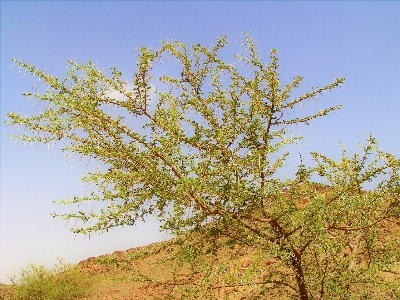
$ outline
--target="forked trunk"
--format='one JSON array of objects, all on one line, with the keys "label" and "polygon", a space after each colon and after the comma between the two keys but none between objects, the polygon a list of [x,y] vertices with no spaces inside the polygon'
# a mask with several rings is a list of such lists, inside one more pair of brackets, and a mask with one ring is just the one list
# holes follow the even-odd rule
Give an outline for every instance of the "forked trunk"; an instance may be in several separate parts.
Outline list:
[{"label": "forked trunk", "polygon": [[287,253],[293,253],[293,256],[291,260],[292,265],[295,271],[295,276],[298,287],[299,293],[299,299],[302,300],[309,300],[309,299],[305,282],[304,277],[301,260],[301,253],[297,249],[291,248],[287,248],[280,243],[286,238],[286,234],[282,226],[273,218],[270,222],[271,227],[272,227],[276,237],[276,240]]}]

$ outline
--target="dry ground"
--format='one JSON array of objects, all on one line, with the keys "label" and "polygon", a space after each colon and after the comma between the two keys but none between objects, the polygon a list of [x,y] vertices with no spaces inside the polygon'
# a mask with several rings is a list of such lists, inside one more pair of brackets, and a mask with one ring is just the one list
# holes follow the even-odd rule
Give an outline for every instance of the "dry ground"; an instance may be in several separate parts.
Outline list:
[{"label": "dry ground", "polygon": [[[92,257],[80,262],[76,267],[82,271],[82,276],[88,276],[94,279],[94,285],[90,291],[90,295],[83,300],[102,299],[130,300],[163,299],[180,299],[180,297],[172,298],[168,285],[146,281],[146,277],[150,277],[161,282],[173,284],[173,269],[178,267],[177,261],[172,258],[175,248],[166,242],[161,242],[142,247],[130,249],[126,251],[117,251],[111,254],[96,257]],[[225,273],[234,272],[238,270],[242,272],[249,268],[254,260],[251,249],[241,248],[234,264],[229,260],[232,250],[224,249],[218,255],[218,264],[225,266]],[[252,288],[245,287],[214,288],[214,299],[258,299],[253,294]],[[198,273],[194,275],[189,268],[180,268],[176,276],[180,281],[195,282],[202,276]],[[400,233],[399,226],[390,228],[386,226],[382,230],[383,238],[392,238],[400,240]],[[394,273],[384,273],[386,280],[397,282],[400,286],[400,262],[393,267]],[[9,299],[6,297],[9,286],[0,284],[0,299]],[[268,299],[289,299],[284,293],[270,295]],[[266,266],[275,262],[270,260],[264,260],[260,263]],[[197,299],[204,299],[202,296]],[[382,299],[381,296],[375,299]],[[239,271],[236,276],[240,275]],[[137,281],[140,277],[141,281]]]}]

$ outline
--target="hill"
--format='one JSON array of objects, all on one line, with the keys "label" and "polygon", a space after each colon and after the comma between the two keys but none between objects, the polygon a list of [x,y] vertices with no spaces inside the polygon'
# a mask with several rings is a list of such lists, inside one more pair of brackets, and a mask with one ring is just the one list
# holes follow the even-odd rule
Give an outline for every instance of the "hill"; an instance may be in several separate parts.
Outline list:
[{"label": "hill", "polygon": [[[89,279],[91,283],[86,296],[79,298],[84,300],[101,299],[131,300],[138,299],[241,299],[290,299],[290,288],[284,287],[280,290],[272,289],[263,296],[259,294],[262,288],[269,287],[254,277],[254,268],[259,268],[259,272],[268,272],[269,266],[280,263],[272,258],[262,258],[248,246],[240,249],[226,247],[217,253],[201,258],[204,263],[204,272],[201,272],[187,264],[182,264],[178,257],[183,254],[178,251],[179,247],[175,245],[176,241],[172,240],[131,249],[124,251],[116,251],[110,254],[89,258],[74,266],[74,270],[78,271],[82,278]],[[384,222],[380,227],[381,239],[400,240],[400,225],[392,222]],[[380,274],[381,280],[394,283],[400,286],[400,262],[396,262],[390,269]],[[396,299],[396,296],[374,292],[371,299]],[[10,286],[1,285],[0,290],[0,299],[10,299],[7,295]],[[251,273],[253,280],[248,281]]]}]

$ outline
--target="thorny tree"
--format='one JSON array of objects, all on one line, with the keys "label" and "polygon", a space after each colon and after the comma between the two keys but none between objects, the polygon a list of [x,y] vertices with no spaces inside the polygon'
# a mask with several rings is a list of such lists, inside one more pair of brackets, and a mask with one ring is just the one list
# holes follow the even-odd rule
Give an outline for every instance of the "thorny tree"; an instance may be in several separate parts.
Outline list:
[{"label": "thorny tree", "polygon": [[[305,102],[325,92],[341,86],[345,79],[339,77],[331,84],[294,98],[290,94],[303,80],[299,75],[289,84],[283,86],[279,80],[277,50],[271,50],[269,63],[262,63],[252,40],[245,35],[245,51],[235,56],[236,64],[224,63],[219,52],[228,44],[224,35],[214,46],[188,45],[178,42],[163,42],[159,50],[142,47],[138,56],[138,68],[133,77],[133,89],[129,89],[120,72],[113,67],[110,77],[90,62],[85,65],[70,60],[67,76],[61,80],[45,73],[30,64],[15,60],[15,64],[48,87],[45,93],[25,93],[48,104],[41,114],[28,117],[9,112],[9,125],[22,125],[31,133],[12,136],[25,142],[51,143],[62,139],[67,143],[63,150],[100,161],[108,170],[89,173],[82,179],[97,186],[97,192],[60,203],[75,204],[91,201],[107,203],[96,212],[79,211],[72,214],[60,214],[65,220],[78,219],[88,226],[73,228],[74,232],[86,234],[122,225],[130,225],[150,214],[155,214],[176,237],[187,237],[186,249],[197,245],[193,260],[207,242],[212,247],[221,247],[221,242],[239,246],[250,246],[276,261],[267,270],[240,284],[268,284],[268,290],[283,289],[301,299],[346,298],[353,294],[367,293],[368,283],[377,283],[378,273],[398,260],[395,241],[376,241],[379,225],[399,221],[400,163],[393,155],[379,151],[375,138],[369,137],[360,154],[348,156],[344,149],[341,161],[335,161],[317,153],[312,153],[316,165],[309,168],[300,162],[295,178],[282,180],[277,174],[288,156],[285,146],[301,142],[302,138],[293,136],[291,128],[338,110],[340,106],[330,107],[307,117],[292,117],[297,109]],[[154,67],[164,59],[172,57],[179,66],[179,76],[164,75],[158,79],[157,87],[168,86],[165,90],[154,93],[151,73]],[[374,179],[376,183],[374,190],[363,192],[363,185]],[[111,97],[117,90],[122,97]],[[318,176],[323,185],[313,182]]]}]

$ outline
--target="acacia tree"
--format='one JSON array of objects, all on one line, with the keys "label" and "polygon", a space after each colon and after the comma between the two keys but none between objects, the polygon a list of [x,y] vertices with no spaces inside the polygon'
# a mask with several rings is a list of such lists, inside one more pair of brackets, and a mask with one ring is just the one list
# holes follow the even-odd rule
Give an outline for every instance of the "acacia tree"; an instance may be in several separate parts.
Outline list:
[{"label": "acacia tree", "polygon": [[[77,233],[89,234],[122,225],[130,225],[150,214],[157,215],[164,227],[180,238],[186,249],[197,249],[197,254],[222,247],[222,243],[239,246],[248,245],[276,261],[256,279],[270,289],[283,289],[301,299],[345,298],[362,290],[356,283],[377,282],[377,274],[398,259],[395,241],[377,241],[377,233],[380,225],[399,220],[400,162],[393,155],[379,151],[376,140],[370,136],[360,154],[348,156],[344,149],[341,160],[335,161],[317,153],[312,153],[316,165],[307,167],[301,162],[294,177],[283,179],[277,173],[289,155],[285,147],[302,141],[302,137],[293,135],[292,127],[310,122],[339,109],[339,104],[304,117],[298,117],[295,112],[306,102],[325,92],[341,86],[345,79],[338,78],[332,83],[296,97],[291,97],[291,93],[303,80],[297,75],[290,84],[282,85],[279,80],[277,51],[272,49],[268,63],[262,63],[252,40],[245,34],[245,50],[234,57],[237,64],[226,63],[221,58],[221,50],[228,44],[224,35],[214,46],[188,45],[180,42],[163,42],[158,50],[141,47],[132,89],[122,79],[122,73],[112,67],[110,76],[90,62],[85,65],[70,60],[66,77],[62,79],[47,74],[30,64],[15,60],[15,64],[48,87],[45,93],[24,93],[48,104],[40,114],[28,117],[8,112],[8,125],[22,125],[31,133],[12,136],[25,142],[51,143],[62,139],[66,143],[62,150],[97,160],[105,166],[105,170],[88,173],[82,180],[93,184],[98,189],[90,195],[60,202],[64,204],[78,204],[90,201],[105,203],[97,212],[80,210],[75,213],[57,215],[67,220],[78,219],[84,224],[71,230]],[[176,76],[164,75],[158,79],[157,88],[167,87],[164,91],[152,92],[152,73],[155,66],[165,58],[174,59],[181,73]],[[364,183],[376,180],[374,190],[363,191]],[[111,97],[116,90],[122,97]],[[315,183],[317,176],[323,185]],[[254,278],[245,284],[255,284]]]}]

